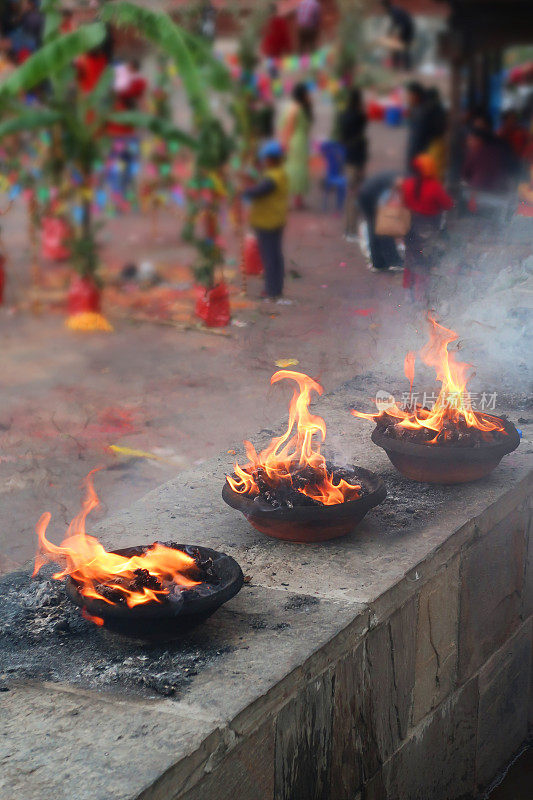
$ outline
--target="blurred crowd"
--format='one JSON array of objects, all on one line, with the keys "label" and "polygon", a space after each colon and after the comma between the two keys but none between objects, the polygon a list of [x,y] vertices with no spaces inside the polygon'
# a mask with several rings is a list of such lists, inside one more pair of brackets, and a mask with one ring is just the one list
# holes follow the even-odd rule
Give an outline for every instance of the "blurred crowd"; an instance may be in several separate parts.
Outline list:
[{"label": "blurred crowd", "polygon": [[[448,113],[437,89],[412,80],[406,87],[407,109],[407,135],[402,168],[367,174],[369,124],[362,91],[352,88],[335,125],[336,140],[322,143],[320,150],[325,162],[326,173],[322,181],[324,191],[334,188],[339,198],[338,207],[345,206],[345,237],[350,242],[358,242],[368,257],[369,269],[374,272],[403,271],[403,284],[412,302],[427,304],[431,270],[445,250],[446,214],[455,206],[458,212],[505,222],[517,217],[533,217],[533,139],[527,110],[521,117],[514,109],[504,112],[497,127],[492,125],[490,116],[479,108],[465,111],[459,125],[452,132]],[[303,82],[294,88],[290,105],[279,127],[276,168],[283,162],[286,176],[286,209],[303,210],[310,188],[309,156],[314,115],[312,97]],[[279,202],[279,182],[262,180],[249,196],[253,200],[261,196],[263,207],[268,206],[268,193]],[[254,213],[255,228],[261,248],[261,213]],[[268,276],[270,256],[266,250],[262,254]],[[280,243],[287,215],[277,231]]]},{"label": "blurred crowd", "polygon": [[[365,240],[368,244],[370,267],[374,272],[404,268],[404,286],[414,302],[427,303],[430,272],[443,252],[446,214],[456,204],[459,213],[475,214],[506,223],[517,217],[533,217],[533,137],[531,131],[531,112],[525,109],[522,116],[510,108],[503,114],[497,127],[493,126],[491,116],[482,108],[466,109],[459,124],[451,129],[448,114],[436,88],[426,88],[414,81],[407,85],[408,131],[403,172],[386,171],[364,178],[366,160],[366,148],[363,139],[366,122],[359,93],[352,93],[352,100],[342,117],[341,136],[349,162],[354,163],[359,184],[358,205],[366,220]],[[386,215],[398,218],[405,210],[404,231],[398,225],[394,236],[394,220],[390,225],[393,235],[387,235]],[[354,238],[353,211],[349,200],[346,234],[349,239]],[[405,259],[401,258],[397,245],[399,239],[404,239]],[[359,147],[353,150],[353,136],[358,137]],[[348,178],[352,191],[358,190]],[[533,238],[533,222],[529,235]]]},{"label": "blurred crowd", "polygon": [[[496,122],[484,107],[466,108],[452,127],[446,105],[437,89],[412,79],[402,87],[407,101],[403,110],[408,131],[400,168],[367,174],[369,112],[362,91],[347,84],[342,87],[343,101],[333,126],[336,133],[319,147],[326,168],[321,183],[325,198],[334,191],[338,209],[345,208],[345,237],[350,242],[358,242],[368,255],[369,267],[374,272],[403,270],[405,290],[415,302],[426,303],[429,275],[442,250],[442,232],[446,224],[446,214],[455,205],[459,213],[496,215],[501,221],[514,217],[533,218],[533,138],[531,130],[531,104],[519,112],[509,108]],[[244,196],[251,206],[250,217],[265,269],[265,297],[281,302],[283,294],[283,235],[289,211],[305,209],[311,187],[310,158],[312,152],[314,119],[313,94],[304,80],[292,87],[290,100],[277,125],[272,121],[259,149],[259,175],[245,179]],[[279,3],[271,3],[258,47],[267,59],[276,60],[291,52],[312,53],[320,42],[323,8],[319,0],[298,0],[291,26]],[[148,91],[138,61],[114,62],[111,35],[101,47],[77,59],[75,64],[79,89],[87,93],[95,87],[107,64],[114,63],[115,110],[136,109]],[[4,71],[22,62],[42,44],[43,22],[38,0],[8,0],[2,4],[0,52]],[[381,0],[389,24],[384,43],[392,55],[392,66],[404,72],[411,67],[411,51],[416,33],[415,21],[405,9],[389,0]],[[208,1],[202,5],[201,34],[211,39],[216,28],[214,5]],[[74,29],[73,9],[63,8],[61,30],[66,33]],[[127,125],[108,131],[118,137],[128,133]],[[121,157],[128,161],[130,155],[127,144]]]},{"label": "blurred crowd", "polygon": [[[37,49],[41,46],[44,27],[44,19],[40,9],[38,0],[21,0],[17,2],[7,0],[1,4],[0,19],[0,74],[22,63]],[[63,14],[64,31],[68,29],[72,16],[72,12],[66,8]]]}]

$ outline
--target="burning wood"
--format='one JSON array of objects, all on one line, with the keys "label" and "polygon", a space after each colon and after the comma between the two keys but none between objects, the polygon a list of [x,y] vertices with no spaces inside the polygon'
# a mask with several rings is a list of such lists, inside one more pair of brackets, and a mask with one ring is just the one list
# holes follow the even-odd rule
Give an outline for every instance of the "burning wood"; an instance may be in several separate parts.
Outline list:
[{"label": "burning wood", "polygon": [[[465,447],[480,447],[504,441],[509,437],[503,419],[473,409],[466,389],[471,376],[469,372],[471,365],[457,361],[455,353],[448,351],[448,345],[458,340],[458,334],[438,324],[429,313],[430,339],[420,353],[423,363],[434,368],[441,388],[432,410],[418,403],[401,406],[396,404],[377,414],[369,414],[352,410],[352,416],[375,421],[378,431],[391,438],[426,445]],[[410,398],[412,398],[416,355],[410,351],[404,361],[404,370],[410,384]]]},{"label": "burning wood", "polygon": [[305,374],[280,369],[271,377],[271,385],[288,378],[297,382],[300,391],[295,390],[289,408],[289,421],[286,433],[273,439],[267,447],[258,454],[251,442],[245,442],[249,463],[243,468],[236,462],[234,476],[227,476],[227,482],[233,491],[253,498],[258,497],[275,508],[292,508],[300,506],[324,506],[337,505],[360,498],[364,491],[360,483],[352,483],[355,472],[335,467],[327,462],[319,449],[326,436],[326,425],[324,419],[309,412],[312,391],[321,396],[323,387]]},{"label": "burning wood", "polygon": [[[200,596],[204,593],[198,589],[204,584],[208,587],[217,586],[219,580],[211,557],[202,555],[199,548],[188,548],[189,552],[185,552],[173,543],[156,542],[148,546],[137,548],[134,554],[126,555],[116,552],[107,552],[97,539],[85,533],[86,516],[100,504],[93,483],[94,470],[86,477],[86,495],[81,512],[73,520],[69,526],[66,537],[60,546],[53,545],[45,536],[51,514],[43,514],[37,526],[39,548],[35,562],[34,577],[46,562],[63,563],[64,568],[53,575],[53,579],[60,580],[68,576],[74,583],[80,596],[89,602],[100,601],[106,604],[126,607],[132,609],[137,606],[181,601],[181,594],[186,592]],[[84,616],[97,624],[102,624],[102,620],[85,609]]]}]

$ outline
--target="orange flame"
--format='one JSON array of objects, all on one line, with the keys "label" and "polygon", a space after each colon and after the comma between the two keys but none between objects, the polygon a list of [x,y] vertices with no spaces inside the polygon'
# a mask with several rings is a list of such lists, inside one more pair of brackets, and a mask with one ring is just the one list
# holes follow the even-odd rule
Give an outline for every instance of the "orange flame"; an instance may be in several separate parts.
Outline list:
[{"label": "orange flame", "polygon": [[[473,410],[466,388],[471,376],[469,372],[471,365],[459,362],[454,352],[448,352],[448,345],[458,340],[458,334],[442,326],[428,313],[427,318],[431,325],[429,342],[420,351],[422,362],[435,369],[437,381],[441,383],[441,389],[431,411],[417,403],[415,408],[401,408],[395,405],[378,414],[366,414],[352,409],[353,416],[376,421],[386,415],[398,419],[396,426],[412,430],[426,429],[435,432],[435,437],[426,443],[435,444],[446,423],[457,424],[463,420],[468,427],[476,428],[485,433],[496,431],[505,432],[505,428],[497,417]],[[410,400],[411,402],[414,376],[415,353],[408,353],[404,363],[405,374],[410,383]]]},{"label": "orange flame", "polygon": [[412,402],[413,389],[415,370],[415,366],[416,354],[411,351],[407,353],[404,362],[404,371],[406,376],[409,381],[410,386],[409,401],[410,406]]},{"label": "orange flame", "polygon": [[[185,573],[196,569],[196,561],[184,552],[155,543],[142,554],[128,557],[106,551],[96,538],[86,534],[85,525],[88,514],[100,504],[93,483],[93,475],[98,470],[92,470],[85,480],[86,494],[80,513],[71,521],[64,539],[60,546],[56,546],[45,537],[51,515],[47,512],[42,515],[36,527],[39,543],[33,574],[34,577],[45,563],[52,562],[64,564],[64,569],[51,576],[59,581],[68,575],[75,581],[82,596],[113,604],[110,600],[98,592],[96,587],[103,585],[117,591],[129,608],[150,602],[162,602],[169,593],[169,585],[176,584],[181,587],[192,587],[199,583],[190,579]],[[135,591],[127,588],[136,578],[136,572],[140,569],[147,570],[152,577],[158,580],[161,587],[151,589],[144,586]],[[99,617],[85,616],[97,624],[102,624]]]},{"label": "orange flame", "polygon": [[88,621],[92,622],[98,626],[102,626],[105,624],[105,620],[103,618],[96,616],[90,614],[84,606],[81,610],[82,616]]},{"label": "orange flame", "polygon": [[324,419],[309,412],[312,391],[321,396],[323,389],[320,384],[303,373],[281,370],[272,375],[271,384],[287,379],[295,380],[300,390],[295,390],[289,408],[289,421],[286,433],[279,437],[274,438],[266,448],[258,454],[251,442],[244,442],[249,461],[245,467],[235,464],[235,478],[227,476],[228,483],[235,492],[255,496],[260,492],[252,473],[256,468],[262,468],[271,486],[292,485],[294,469],[309,467],[318,478],[302,488],[296,487],[298,491],[326,505],[334,505],[359,497],[360,485],[352,485],[341,479],[338,484],[333,482],[333,475],[328,474],[325,458],[320,451],[320,443],[326,439],[326,425]]}]

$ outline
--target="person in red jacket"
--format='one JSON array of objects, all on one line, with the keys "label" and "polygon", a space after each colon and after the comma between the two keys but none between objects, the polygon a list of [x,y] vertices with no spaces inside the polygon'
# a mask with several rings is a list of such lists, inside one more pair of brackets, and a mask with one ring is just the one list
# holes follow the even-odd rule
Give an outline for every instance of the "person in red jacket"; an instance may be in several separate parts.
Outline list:
[{"label": "person in red jacket", "polygon": [[523,159],[528,143],[528,130],[520,124],[518,113],[512,109],[508,109],[502,116],[502,124],[496,135],[506,143],[517,159]]},{"label": "person in red jacket", "polygon": [[276,4],[272,3],[269,18],[266,23],[262,38],[261,49],[264,56],[275,59],[280,58],[291,52],[292,44],[291,30],[287,18],[278,12]]},{"label": "person in red jacket", "polygon": [[409,292],[413,301],[428,304],[429,274],[437,253],[441,216],[442,212],[452,209],[453,201],[437,178],[437,166],[431,155],[423,154],[413,159],[412,166],[413,174],[405,179],[402,184],[403,203],[411,211],[412,217],[411,228],[405,239],[406,251],[403,285]]},{"label": "person in red jacket", "polygon": [[79,56],[75,61],[75,65],[77,76],[77,81],[78,87],[83,94],[88,94],[95,88],[108,64],[108,60],[102,47],[98,47],[93,50]]}]

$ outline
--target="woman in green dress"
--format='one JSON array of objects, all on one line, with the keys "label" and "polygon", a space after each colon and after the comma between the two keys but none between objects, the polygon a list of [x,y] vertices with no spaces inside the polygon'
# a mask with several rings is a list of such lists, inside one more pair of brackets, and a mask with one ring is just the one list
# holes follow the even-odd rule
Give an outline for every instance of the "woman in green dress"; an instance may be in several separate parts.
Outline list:
[{"label": "woman in green dress", "polygon": [[295,208],[300,209],[304,208],[304,198],[308,192],[310,184],[309,167],[310,133],[313,120],[313,109],[308,89],[305,83],[298,83],[294,88],[292,94],[292,102],[284,121],[282,140],[286,155],[286,161],[285,166],[289,179],[290,192],[294,199]]}]

